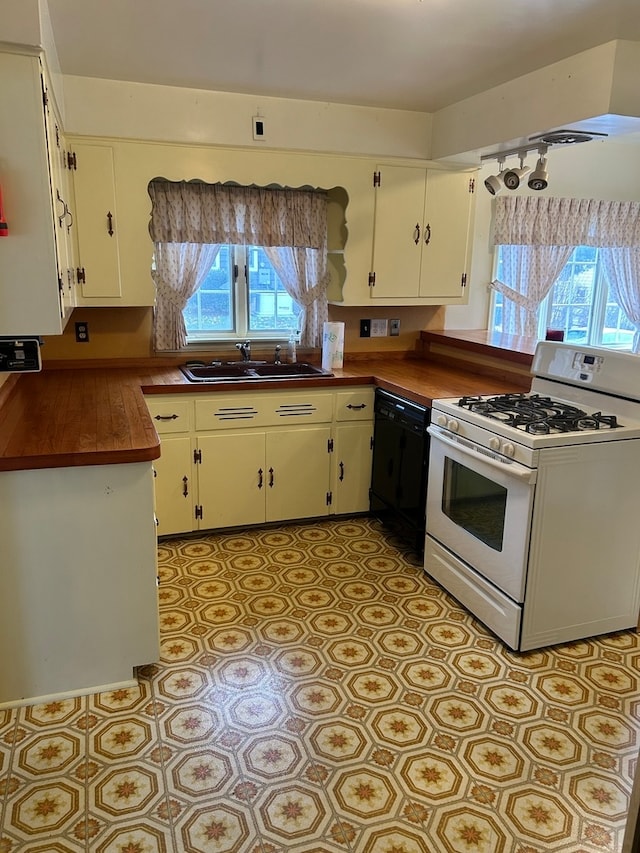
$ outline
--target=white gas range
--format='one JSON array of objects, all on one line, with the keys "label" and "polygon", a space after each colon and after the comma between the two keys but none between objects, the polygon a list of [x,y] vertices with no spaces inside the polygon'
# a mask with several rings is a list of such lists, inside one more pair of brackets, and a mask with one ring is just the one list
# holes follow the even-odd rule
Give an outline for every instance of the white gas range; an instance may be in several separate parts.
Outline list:
[{"label": "white gas range", "polygon": [[435,400],[432,411],[425,559],[425,570],[513,649],[525,650],[637,626],[640,603],[640,357],[630,354],[553,342],[540,342],[531,368],[534,375],[530,393]]}]

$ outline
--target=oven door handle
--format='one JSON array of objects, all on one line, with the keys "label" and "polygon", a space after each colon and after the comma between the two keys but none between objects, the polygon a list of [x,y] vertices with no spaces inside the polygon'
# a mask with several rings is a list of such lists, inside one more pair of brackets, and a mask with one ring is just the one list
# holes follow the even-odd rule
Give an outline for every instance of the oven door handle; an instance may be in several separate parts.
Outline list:
[{"label": "oven door handle", "polygon": [[515,461],[502,462],[495,458],[490,451],[486,451],[467,439],[460,437],[452,438],[436,426],[430,425],[426,431],[435,439],[469,457],[484,463],[506,475],[511,476],[530,485],[535,484],[537,472]]}]

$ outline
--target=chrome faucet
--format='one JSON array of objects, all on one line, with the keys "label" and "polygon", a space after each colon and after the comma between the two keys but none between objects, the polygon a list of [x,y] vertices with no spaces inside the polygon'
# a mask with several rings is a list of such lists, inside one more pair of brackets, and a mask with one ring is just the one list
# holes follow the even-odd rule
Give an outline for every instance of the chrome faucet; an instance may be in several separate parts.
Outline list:
[{"label": "chrome faucet", "polygon": [[251,344],[250,340],[247,340],[243,343],[236,343],[236,347],[240,352],[242,356],[242,360],[245,362],[251,361]]},{"label": "chrome faucet", "polygon": [[281,364],[281,356],[280,358],[281,346],[276,344],[275,349],[274,360],[274,364]]}]

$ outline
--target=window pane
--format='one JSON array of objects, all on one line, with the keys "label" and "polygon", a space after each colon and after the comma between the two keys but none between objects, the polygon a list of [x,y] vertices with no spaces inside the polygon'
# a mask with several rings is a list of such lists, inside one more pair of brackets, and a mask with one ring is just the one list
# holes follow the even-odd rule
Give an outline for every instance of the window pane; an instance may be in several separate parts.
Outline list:
[{"label": "window pane", "polygon": [[605,310],[604,324],[600,344],[611,346],[619,346],[631,348],[633,342],[634,332],[634,328],[617,302],[611,289],[608,289],[607,300]]},{"label": "window pane", "polygon": [[231,266],[231,254],[229,246],[222,246],[213,265],[198,291],[190,298],[184,311],[184,315],[187,333],[196,333],[206,331],[232,331],[234,327],[233,294],[233,282]]},{"label": "window pane", "polygon": [[555,329],[562,329],[565,333],[565,340],[577,343],[585,343],[589,340],[592,306],[595,297],[597,250],[591,247],[577,247],[572,254],[555,283],[549,296],[551,300],[549,326]]},{"label": "window pane", "polygon": [[249,321],[249,330],[253,332],[297,330],[297,320],[300,310],[298,306],[286,291],[262,247],[250,247],[247,267],[248,281]]}]

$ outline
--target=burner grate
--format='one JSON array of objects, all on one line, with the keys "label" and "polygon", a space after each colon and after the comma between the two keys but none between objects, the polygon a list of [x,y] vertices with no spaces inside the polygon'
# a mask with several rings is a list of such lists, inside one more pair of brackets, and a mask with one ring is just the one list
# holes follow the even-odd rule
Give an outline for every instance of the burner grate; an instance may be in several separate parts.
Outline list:
[{"label": "burner grate", "polygon": [[618,422],[616,416],[598,412],[590,414],[565,402],[557,401],[547,396],[522,394],[518,393],[491,397],[467,396],[460,398],[458,405],[474,413],[493,419],[498,420],[507,425],[534,435],[544,435],[552,433],[566,433],[602,429],[614,429],[621,426]]}]

